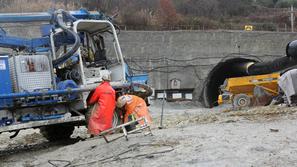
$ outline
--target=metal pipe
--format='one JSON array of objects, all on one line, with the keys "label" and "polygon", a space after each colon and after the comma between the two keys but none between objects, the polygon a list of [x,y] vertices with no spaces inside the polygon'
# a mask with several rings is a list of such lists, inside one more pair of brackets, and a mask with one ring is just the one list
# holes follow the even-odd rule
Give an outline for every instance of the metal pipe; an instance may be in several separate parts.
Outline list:
[{"label": "metal pipe", "polygon": [[114,26],[111,22],[107,22],[110,26],[113,33],[114,40],[116,47],[117,54],[119,55],[122,65],[122,72],[123,76],[122,81],[126,81],[126,77],[125,64],[124,58],[123,56],[119,42],[116,31]]},{"label": "metal pipe", "polygon": [[[80,88],[76,88],[70,89],[72,88],[61,90],[51,90],[47,91],[31,92],[12,93],[6,94],[0,94],[0,99],[11,99],[20,98],[31,97],[44,96],[57,95],[70,94],[83,92],[87,92],[95,89],[97,87],[95,86],[87,86],[89,87]],[[128,87],[132,85],[127,83],[123,83],[121,84],[113,85],[111,86],[115,89],[124,87]]]},{"label": "metal pipe", "polygon": [[[52,18],[52,13],[46,12],[33,12],[31,13],[1,13],[0,16],[0,23],[7,23],[26,22],[34,22],[47,21],[51,21],[53,17]],[[83,19],[98,18],[102,17],[102,13],[100,13],[96,11],[87,11],[83,9],[80,10],[76,11],[71,11],[67,12],[68,14],[72,16],[68,16],[72,19]]]},{"label": "metal pipe", "polygon": [[83,92],[93,90],[90,88],[75,88],[75,89],[57,90],[44,91],[38,92],[24,92],[18,93],[2,94],[0,95],[0,99],[8,99],[21,98],[28,97],[45,96],[54,95],[69,94]]},{"label": "metal pipe", "polygon": [[160,126],[157,128],[162,129],[163,129],[163,120],[164,112],[165,98],[166,91],[164,89],[162,103],[162,107],[160,119]]},{"label": "metal pipe", "polygon": [[268,62],[257,63],[251,64],[246,67],[247,69],[247,73],[250,75],[256,75],[267,74],[283,70],[287,69],[296,65],[297,65],[297,40],[296,40],[287,44],[286,51],[286,57],[282,57]]},{"label": "metal pipe", "polygon": [[249,75],[256,75],[267,74],[283,70],[287,69],[293,66],[297,65],[297,61],[296,60],[289,57],[281,57],[283,58],[279,58],[272,61],[259,63],[255,63],[251,65],[247,68],[247,71]]}]

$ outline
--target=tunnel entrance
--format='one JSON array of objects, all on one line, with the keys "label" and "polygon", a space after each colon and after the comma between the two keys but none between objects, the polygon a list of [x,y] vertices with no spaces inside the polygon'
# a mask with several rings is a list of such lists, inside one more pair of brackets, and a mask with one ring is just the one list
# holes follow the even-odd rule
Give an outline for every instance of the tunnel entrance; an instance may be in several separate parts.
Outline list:
[{"label": "tunnel entrance", "polygon": [[259,61],[252,58],[232,58],[221,62],[216,65],[210,72],[204,84],[204,88],[202,94],[203,99],[205,107],[209,107],[210,108],[218,105],[217,101],[219,93],[219,88],[224,82],[226,78],[245,76],[247,76],[248,75],[246,71],[246,65],[251,62],[255,62]]}]

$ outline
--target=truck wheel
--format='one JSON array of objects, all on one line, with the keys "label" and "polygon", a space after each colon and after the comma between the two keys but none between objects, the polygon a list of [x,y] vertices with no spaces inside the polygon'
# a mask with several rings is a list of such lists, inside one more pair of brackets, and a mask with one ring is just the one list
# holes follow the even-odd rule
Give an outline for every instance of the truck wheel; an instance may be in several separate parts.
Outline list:
[{"label": "truck wheel", "polygon": [[233,101],[233,106],[236,107],[247,107],[251,105],[251,99],[248,95],[244,94],[238,94],[234,96]]},{"label": "truck wheel", "polygon": [[40,129],[40,133],[49,141],[56,141],[65,139],[69,139],[72,134],[74,130],[74,126],[58,125],[52,125],[48,126],[42,127]]}]

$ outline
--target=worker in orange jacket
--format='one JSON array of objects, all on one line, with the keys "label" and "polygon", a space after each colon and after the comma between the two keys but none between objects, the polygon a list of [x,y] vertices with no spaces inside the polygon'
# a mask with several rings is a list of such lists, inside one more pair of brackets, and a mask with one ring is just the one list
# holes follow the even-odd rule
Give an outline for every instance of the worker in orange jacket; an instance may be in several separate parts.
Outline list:
[{"label": "worker in orange jacket", "polygon": [[[117,106],[118,108],[122,108],[125,107],[125,111],[124,120],[125,123],[129,121],[128,117],[131,115],[133,115],[136,119],[141,117],[145,117],[149,125],[150,124],[152,123],[152,119],[151,116],[148,111],[148,108],[145,101],[141,98],[137,96],[133,95],[122,95],[124,96],[120,96],[117,101]],[[139,123],[142,125],[145,123],[141,121]]]},{"label": "worker in orange jacket", "polygon": [[102,77],[103,82],[101,82],[99,86],[95,89],[94,93],[88,98],[87,103],[89,105],[94,105],[90,117],[88,121],[88,132],[92,135],[97,135],[101,132],[108,129],[112,128],[112,123],[113,115],[115,107],[115,90],[111,87],[110,83],[109,83],[111,79],[110,74],[104,74]]}]

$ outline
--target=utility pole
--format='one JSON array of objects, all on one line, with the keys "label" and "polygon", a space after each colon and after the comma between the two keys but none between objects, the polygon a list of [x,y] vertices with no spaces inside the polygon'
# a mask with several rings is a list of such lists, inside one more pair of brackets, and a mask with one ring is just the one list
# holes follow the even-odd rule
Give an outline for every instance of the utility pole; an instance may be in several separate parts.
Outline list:
[{"label": "utility pole", "polygon": [[295,20],[294,15],[294,8],[292,4],[291,7],[290,13],[291,15],[290,14],[291,26],[291,32],[294,32],[294,18]]}]

